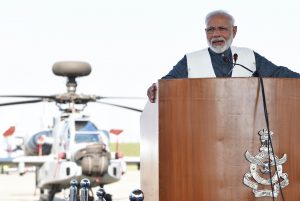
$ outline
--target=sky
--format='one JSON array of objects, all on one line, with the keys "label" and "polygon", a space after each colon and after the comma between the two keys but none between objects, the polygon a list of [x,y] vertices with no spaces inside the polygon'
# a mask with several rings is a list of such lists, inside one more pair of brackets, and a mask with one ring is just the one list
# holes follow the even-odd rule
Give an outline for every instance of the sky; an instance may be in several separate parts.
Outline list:
[{"label": "sky", "polygon": [[[300,72],[299,56],[300,50],[299,42],[300,30],[299,21],[300,17],[299,4],[296,0],[281,1],[277,0],[254,0],[250,1],[230,0],[157,0],[146,1],[142,0],[34,0],[0,0],[0,95],[51,95],[66,92],[66,78],[55,76],[52,72],[52,65],[58,61],[76,60],[89,62],[92,67],[92,73],[87,77],[77,78],[78,86],[76,92],[80,93],[107,96],[146,97],[146,89],[168,72],[186,53],[207,47],[204,18],[208,12],[220,9],[227,11],[233,15],[239,29],[232,45],[250,48],[276,64],[288,67],[295,71]],[[59,114],[57,108],[52,104],[26,104],[28,105],[0,107],[0,133],[5,131],[9,126],[14,125],[19,133],[23,135],[40,130],[47,122],[51,122],[53,116]],[[109,130],[113,128],[125,130],[118,140],[123,141],[139,141],[140,131],[140,113],[98,104],[90,103],[84,112],[90,115],[99,128]],[[142,100],[116,100],[111,102],[143,109],[147,99]],[[9,100],[0,99],[1,103]]]}]

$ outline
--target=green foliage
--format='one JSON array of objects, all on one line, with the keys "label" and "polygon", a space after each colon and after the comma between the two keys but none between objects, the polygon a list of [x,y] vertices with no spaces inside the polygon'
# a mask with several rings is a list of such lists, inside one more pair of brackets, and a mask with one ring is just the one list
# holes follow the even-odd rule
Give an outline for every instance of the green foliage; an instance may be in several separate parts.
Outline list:
[{"label": "green foliage", "polygon": [[[118,149],[120,153],[121,152],[124,156],[140,156],[140,144],[138,143],[119,143]],[[116,152],[116,143],[111,143],[110,146],[110,151],[115,152]]]}]

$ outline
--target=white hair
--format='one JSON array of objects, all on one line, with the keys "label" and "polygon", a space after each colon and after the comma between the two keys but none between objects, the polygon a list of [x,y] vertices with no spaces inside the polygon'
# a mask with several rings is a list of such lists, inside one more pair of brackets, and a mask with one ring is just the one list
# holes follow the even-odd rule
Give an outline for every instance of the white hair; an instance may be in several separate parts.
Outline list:
[{"label": "white hair", "polygon": [[231,24],[234,25],[235,21],[232,15],[231,15],[227,12],[223,10],[217,10],[213,11],[207,14],[205,20],[205,24],[207,25],[209,20],[213,17],[219,15],[225,16],[229,18]]}]

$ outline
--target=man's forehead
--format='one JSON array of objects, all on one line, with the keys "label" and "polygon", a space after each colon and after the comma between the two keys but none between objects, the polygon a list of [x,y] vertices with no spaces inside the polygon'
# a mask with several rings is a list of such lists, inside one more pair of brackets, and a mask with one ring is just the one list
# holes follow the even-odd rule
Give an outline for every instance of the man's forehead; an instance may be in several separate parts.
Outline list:
[{"label": "man's forehead", "polygon": [[230,18],[227,16],[219,14],[220,15],[215,15],[210,17],[210,18],[207,22],[207,26],[218,25],[228,25],[229,21],[230,23]]}]

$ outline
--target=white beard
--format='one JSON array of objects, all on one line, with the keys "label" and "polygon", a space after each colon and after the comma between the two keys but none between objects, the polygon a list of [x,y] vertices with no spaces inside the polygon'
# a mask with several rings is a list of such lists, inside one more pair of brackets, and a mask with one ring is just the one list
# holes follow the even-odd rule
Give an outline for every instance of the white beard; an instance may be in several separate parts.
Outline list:
[{"label": "white beard", "polygon": [[[207,42],[212,51],[214,51],[216,53],[222,53],[226,51],[231,45],[233,40],[233,36],[231,36],[227,41],[222,37],[214,38],[210,40],[212,41],[207,40]],[[222,46],[214,46],[212,45],[214,41],[216,41],[217,40],[222,40],[226,43]]]}]

